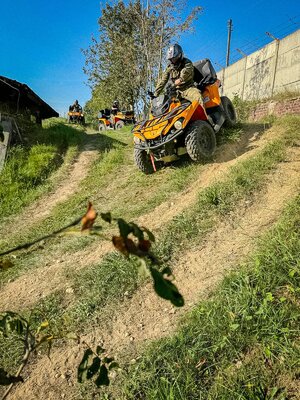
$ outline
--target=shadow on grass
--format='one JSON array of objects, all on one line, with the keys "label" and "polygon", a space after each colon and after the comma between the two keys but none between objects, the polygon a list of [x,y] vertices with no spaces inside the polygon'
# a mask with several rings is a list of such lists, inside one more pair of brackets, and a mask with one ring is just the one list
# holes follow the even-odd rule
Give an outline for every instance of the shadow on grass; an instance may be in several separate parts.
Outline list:
[{"label": "shadow on grass", "polygon": [[58,153],[62,156],[65,154],[70,146],[79,146],[79,153],[86,151],[91,151],[95,150],[100,151],[108,151],[113,148],[119,146],[127,146],[123,142],[105,135],[100,135],[96,132],[91,133],[87,133],[85,129],[79,126],[77,127],[65,124],[60,121],[52,121],[50,125],[42,130],[36,131],[36,136],[33,141],[37,141],[43,144],[49,144],[57,146]]},{"label": "shadow on grass", "polygon": [[108,151],[116,147],[125,147],[128,145],[127,144],[117,139],[116,139],[104,134],[100,134],[96,132],[88,133],[87,135],[86,131],[83,135],[82,146],[80,147],[80,151],[91,151],[95,150],[103,152],[104,151]]}]

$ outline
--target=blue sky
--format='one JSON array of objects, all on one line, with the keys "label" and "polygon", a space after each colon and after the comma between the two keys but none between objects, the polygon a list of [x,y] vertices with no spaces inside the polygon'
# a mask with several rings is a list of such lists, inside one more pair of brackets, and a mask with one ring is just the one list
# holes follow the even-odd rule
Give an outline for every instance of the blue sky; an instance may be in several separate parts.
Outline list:
[{"label": "blue sky", "polygon": [[[62,2],[57,0],[46,1],[36,0],[0,0],[1,7],[0,60],[0,74],[27,84],[42,98],[61,114],[67,111],[68,106],[77,98],[82,106],[90,97],[90,90],[86,83],[87,79],[83,71],[84,57],[80,50],[89,46],[93,34],[97,36],[98,27],[97,23],[100,13],[100,2],[96,0],[66,0]],[[213,2],[208,0],[198,1],[188,1],[188,9],[200,4],[204,9],[195,25],[195,32],[182,38],[180,42],[184,49],[186,56],[194,61],[203,58],[209,58],[220,65],[225,65],[227,33],[227,22],[230,17],[233,21],[232,44],[232,61],[242,57],[235,49],[239,48],[248,54],[270,41],[265,32],[269,31],[280,38],[293,31],[300,28],[300,4],[298,0],[291,0],[287,2],[276,0],[223,1],[217,0]],[[215,64],[217,70],[219,65]]]}]

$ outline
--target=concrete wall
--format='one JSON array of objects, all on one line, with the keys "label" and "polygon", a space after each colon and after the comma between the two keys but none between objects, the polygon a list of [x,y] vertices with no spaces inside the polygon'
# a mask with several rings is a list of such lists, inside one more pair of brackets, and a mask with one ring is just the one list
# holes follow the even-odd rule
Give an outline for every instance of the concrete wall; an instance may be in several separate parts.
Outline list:
[{"label": "concrete wall", "polygon": [[223,94],[231,98],[237,95],[241,98],[246,100],[267,98],[278,92],[295,91],[300,91],[300,29],[292,34],[279,41],[274,41],[257,51],[218,72],[218,76],[221,80],[223,85]]}]

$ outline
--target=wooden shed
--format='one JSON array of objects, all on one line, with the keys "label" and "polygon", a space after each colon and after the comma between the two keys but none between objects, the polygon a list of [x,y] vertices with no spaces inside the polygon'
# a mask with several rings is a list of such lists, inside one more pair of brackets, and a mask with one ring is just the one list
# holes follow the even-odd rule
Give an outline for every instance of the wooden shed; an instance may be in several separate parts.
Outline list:
[{"label": "wooden shed", "polygon": [[32,115],[36,118],[37,123],[39,123],[44,119],[54,117],[58,117],[59,115],[55,110],[44,101],[33,91],[25,84],[19,82],[3,76],[0,76],[0,102],[10,113],[14,114],[23,113],[25,112]]}]

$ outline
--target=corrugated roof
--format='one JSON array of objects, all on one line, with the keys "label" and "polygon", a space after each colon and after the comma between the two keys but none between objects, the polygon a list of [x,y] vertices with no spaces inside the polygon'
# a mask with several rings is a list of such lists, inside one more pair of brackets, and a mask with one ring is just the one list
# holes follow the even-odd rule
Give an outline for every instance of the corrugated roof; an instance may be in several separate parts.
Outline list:
[{"label": "corrugated roof", "polygon": [[34,116],[38,111],[41,119],[45,119],[53,117],[58,117],[59,115],[54,109],[45,102],[31,89],[27,85],[3,76],[0,76],[0,102],[7,103],[13,110],[15,107],[15,112],[19,112],[20,110],[29,109]]}]

